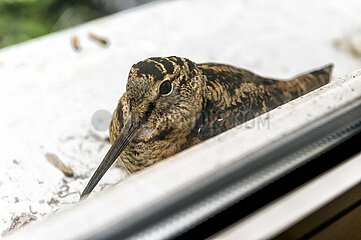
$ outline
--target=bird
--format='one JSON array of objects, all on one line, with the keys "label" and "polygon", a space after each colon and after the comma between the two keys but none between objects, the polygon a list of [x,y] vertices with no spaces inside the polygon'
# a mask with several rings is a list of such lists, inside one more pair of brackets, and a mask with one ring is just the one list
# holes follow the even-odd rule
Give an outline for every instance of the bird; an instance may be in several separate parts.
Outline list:
[{"label": "bird", "polygon": [[248,70],[225,64],[213,63],[195,63],[186,58],[174,56],[168,57],[154,57],[148,58],[133,65],[130,70],[125,92],[121,97],[113,114],[109,129],[111,147],[92,177],[80,197],[85,198],[94,188],[105,173],[116,160],[118,165],[131,174],[138,172],[181,151],[204,141],[305,94],[314,90],[330,82],[333,66],[332,64],[293,77],[289,80],[283,80],[263,77]]}]

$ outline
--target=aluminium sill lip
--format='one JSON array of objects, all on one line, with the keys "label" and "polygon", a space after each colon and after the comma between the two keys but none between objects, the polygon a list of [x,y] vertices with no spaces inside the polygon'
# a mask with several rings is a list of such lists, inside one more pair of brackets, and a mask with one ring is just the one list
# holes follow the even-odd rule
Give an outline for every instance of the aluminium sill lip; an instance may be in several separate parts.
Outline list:
[{"label": "aluminium sill lip", "polygon": [[[252,214],[209,238],[213,240],[220,239],[243,239],[252,240],[280,238],[280,234],[288,230],[290,226],[297,224],[301,221],[314,213],[321,208],[327,205],[334,200],[353,189],[358,188],[361,183],[361,177],[359,173],[361,166],[361,152],[342,163],[336,168],[331,169],[312,181],[293,191]],[[297,232],[296,236],[292,237],[306,236],[301,233]],[[309,224],[306,228],[311,225],[310,229],[315,226],[320,226]],[[313,196],[311,202],[309,196]]]},{"label": "aluminium sill lip", "polygon": [[[217,169],[224,168],[234,162],[236,157],[246,156],[245,154],[261,148],[261,143],[252,141],[248,146],[242,146],[242,149],[235,149],[234,140],[240,141],[246,137],[254,140],[255,133],[262,133],[262,143],[273,143],[274,136],[283,136],[291,131],[299,128],[315,119],[316,117],[304,118],[309,113],[303,109],[312,107],[317,98],[318,110],[315,114],[318,118],[334,109],[342,109],[342,104],[351,103],[361,97],[361,92],[352,91],[342,95],[343,92],[361,88],[360,78],[341,79],[302,98],[285,105],[280,109],[271,112],[271,119],[275,121],[272,126],[274,128],[267,130],[254,131],[250,129],[243,131],[236,129],[197,146],[175,157],[137,175],[116,186],[110,191],[105,191],[101,194],[97,194],[73,208],[60,212],[44,221],[37,223],[30,227],[12,235],[9,239],[47,239],[50,235],[57,239],[87,239],[106,236],[105,231],[108,233],[121,228],[114,223],[122,221],[123,227],[135,220],[135,217],[144,217],[147,209],[156,207],[153,203],[163,200],[172,201],[178,197],[173,194],[182,191],[186,185],[192,188],[198,180]],[[176,233],[181,225],[173,224],[152,232],[152,234],[147,235],[147,239],[158,239],[163,236]],[[210,213],[206,208],[206,212],[196,211],[202,218]],[[207,155],[208,160],[206,167],[202,158]],[[220,207],[225,205],[221,202],[217,202]],[[189,222],[189,218],[180,218]],[[189,170],[190,162],[193,168]],[[219,170],[214,176],[220,174]],[[223,147],[227,150],[222,152]]]}]

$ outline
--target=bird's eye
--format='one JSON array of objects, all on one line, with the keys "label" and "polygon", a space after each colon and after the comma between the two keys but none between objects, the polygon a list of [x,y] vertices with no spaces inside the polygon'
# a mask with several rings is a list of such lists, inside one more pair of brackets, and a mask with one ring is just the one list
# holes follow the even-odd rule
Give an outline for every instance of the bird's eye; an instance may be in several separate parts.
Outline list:
[{"label": "bird's eye", "polygon": [[161,95],[162,94],[164,96],[170,94],[172,91],[172,83],[168,80],[166,80],[162,82],[159,89]]}]

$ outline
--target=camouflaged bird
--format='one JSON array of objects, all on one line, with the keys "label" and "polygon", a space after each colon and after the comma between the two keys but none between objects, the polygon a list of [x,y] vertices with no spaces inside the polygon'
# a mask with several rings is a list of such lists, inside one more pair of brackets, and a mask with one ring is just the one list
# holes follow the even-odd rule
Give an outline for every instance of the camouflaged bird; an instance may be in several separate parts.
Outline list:
[{"label": "camouflaged bird", "polygon": [[208,139],[294,99],[328,83],[330,79],[333,66],[329,65],[318,70],[298,76],[289,81],[284,81],[261,77],[247,70],[223,64],[209,63],[197,64],[187,59],[173,56],[164,58],[158,57],[146,59],[132,66],[129,75],[125,93],[120,99],[114,112],[110,127],[110,139],[112,146],[85,189],[82,196],[89,194],[103,175],[117,158],[118,163],[130,173],[139,171],[202,141]]}]

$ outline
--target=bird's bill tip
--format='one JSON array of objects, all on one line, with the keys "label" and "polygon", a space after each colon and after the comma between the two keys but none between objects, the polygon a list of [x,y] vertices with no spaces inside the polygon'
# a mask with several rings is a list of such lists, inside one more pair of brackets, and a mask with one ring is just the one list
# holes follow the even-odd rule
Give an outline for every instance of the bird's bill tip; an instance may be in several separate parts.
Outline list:
[{"label": "bird's bill tip", "polygon": [[131,141],[135,136],[139,128],[138,124],[133,122],[133,117],[129,116],[126,121],[118,137],[107,153],[106,155],[98,167],[85,188],[80,197],[80,200],[87,198],[87,197],[95,187],[107,171],[116,160],[124,149]]}]

